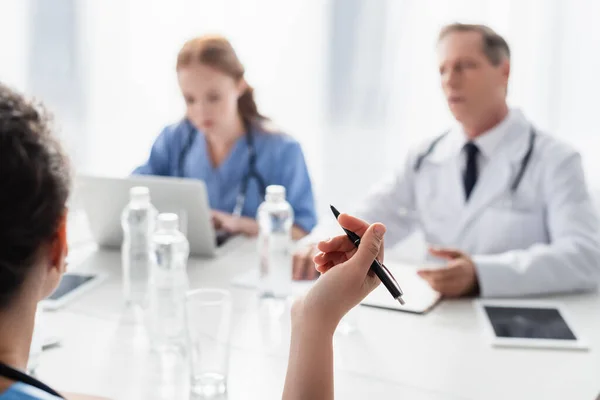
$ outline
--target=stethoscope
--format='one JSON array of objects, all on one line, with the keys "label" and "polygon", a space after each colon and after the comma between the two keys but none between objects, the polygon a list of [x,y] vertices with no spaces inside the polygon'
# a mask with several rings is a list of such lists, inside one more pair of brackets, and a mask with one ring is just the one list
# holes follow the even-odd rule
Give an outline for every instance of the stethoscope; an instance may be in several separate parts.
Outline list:
[{"label": "stethoscope", "polygon": [[12,381],[19,382],[23,383],[36,388],[56,397],[63,399],[61,395],[48,386],[36,379],[28,375],[5,364],[0,362],[0,376]]},{"label": "stethoscope", "polygon": [[[248,151],[248,171],[244,176],[241,183],[240,190],[236,198],[236,202],[232,214],[237,217],[241,216],[247,193],[250,180],[254,178],[258,184],[261,196],[264,199],[266,191],[266,183],[264,179],[257,170],[256,165],[257,155],[254,140],[254,136],[251,130],[250,123],[245,122],[245,134]],[[194,128],[190,122],[186,120],[188,129],[187,140],[180,152],[178,162],[177,177],[184,177],[184,166],[186,158],[197,135]]]},{"label": "stethoscope", "polygon": [[[521,161],[520,168],[511,185],[511,191],[513,194],[516,192],[529,163],[535,146],[535,142],[536,132],[533,126],[530,129],[528,149]],[[423,162],[434,150],[439,142],[448,135],[449,131],[446,132],[434,139],[426,150],[418,156],[413,168],[415,172],[419,171]]]}]

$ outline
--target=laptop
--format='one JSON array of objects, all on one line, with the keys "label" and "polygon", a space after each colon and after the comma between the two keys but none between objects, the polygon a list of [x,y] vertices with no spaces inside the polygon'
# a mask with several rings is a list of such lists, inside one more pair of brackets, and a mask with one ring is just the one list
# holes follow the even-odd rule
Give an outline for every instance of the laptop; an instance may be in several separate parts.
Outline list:
[{"label": "laptop", "polygon": [[106,248],[121,248],[123,237],[121,222],[121,213],[129,201],[129,189],[135,186],[144,186],[149,188],[152,203],[160,213],[172,212],[178,215],[180,219],[180,229],[186,236],[190,244],[190,254],[194,256],[212,257],[216,254],[217,238],[221,243],[224,239],[216,234],[213,227],[211,213],[205,183],[199,180],[166,177],[146,176],[131,176],[124,178],[115,178],[81,175],[76,178],[75,187],[75,195],[86,213],[93,238],[99,246]]}]

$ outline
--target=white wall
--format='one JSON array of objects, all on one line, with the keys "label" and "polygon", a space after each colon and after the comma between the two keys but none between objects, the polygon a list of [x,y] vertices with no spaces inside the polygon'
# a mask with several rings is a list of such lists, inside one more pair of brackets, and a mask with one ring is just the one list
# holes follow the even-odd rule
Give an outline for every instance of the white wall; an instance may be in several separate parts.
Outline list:
[{"label": "white wall", "polygon": [[[154,139],[163,126],[181,117],[183,109],[174,71],[175,57],[182,43],[190,37],[209,32],[223,33],[231,39],[246,67],[248,81],[255,87],[260,108],[303,144],[319,197],[320,210],[325,211],[329,201],[347,209],[371,184],[403,161],[407,148],[426,137],[438,134],[452,122],[440,90],[434,41],[441,26],[454,21],[487,23],[508,39],[513,53],[509,102],[523,109],[535,124],[576,146],[582,153],[591,186],[600,188],[599,158],[595,154],[599,144],[596,117],[600,87],[600,27],[600,2],[593,0],[377,0],[336,1],[332,0],[109,0],[81,0],[77,3],[80,29],[79,48],[85,96],[86,122],[82,128],[61,120],[66,129],[62,133],[76,157],[78,171],[109,175],[124,175],[144,160]],[[0,79],[27,90],[26,78],[27,4],[32,1],[4,0],[0,3],[0,14],[10,16],[0,27],[1,54]],[[329,124],[328,101],[336,73],[344,77],[352,95],[341,119]],[[340,7],[358,7],[356,24],[344,30],[351,40],[338,37],[332,44],[332,22]],[[349,60],[331,72],[331,56],[346,43],[353,43]],[[378,112],[376,122],[364,115],[368,106]],[[349,162],[360,166],[351,174],[347,173]]]},{"label": "white wall", "polygon": [[0,2],[0,16],[3,16],[0,25],[0,81],[7,85],[19,90],[26,90],[26,77],[27,53],[26,46],[28,38],[27,2],[19,0],[4,0]]}]

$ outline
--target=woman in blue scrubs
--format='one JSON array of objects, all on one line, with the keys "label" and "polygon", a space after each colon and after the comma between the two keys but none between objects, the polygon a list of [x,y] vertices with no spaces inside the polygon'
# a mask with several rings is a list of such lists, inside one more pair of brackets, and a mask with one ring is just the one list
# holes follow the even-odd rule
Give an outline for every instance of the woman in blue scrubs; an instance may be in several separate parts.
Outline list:
[{"label": "woman in blue scrubs", "polygon": [[295,213],[293,237],[300,238],[310,232],[317,222],[312,187],[300,144],[290,136],[268,129],[269,121],[259,113],[253,97],[253,91],[244,78],[244,69],[231,45],[225,38],[218,36],[204,36],[188,41],[179,52],[176,69],[179,85],[186,104],[186,114],[183,120],[165,128],[154,143],[148,161],[133,172],[139,174],[194,178],[203,180],[207,187],[215,228],[234,234],[257,235],[258,227],[255,219],[258,206],[263,201],[265,188],[269,185],[283,185],[286,189],[286,196]]}]

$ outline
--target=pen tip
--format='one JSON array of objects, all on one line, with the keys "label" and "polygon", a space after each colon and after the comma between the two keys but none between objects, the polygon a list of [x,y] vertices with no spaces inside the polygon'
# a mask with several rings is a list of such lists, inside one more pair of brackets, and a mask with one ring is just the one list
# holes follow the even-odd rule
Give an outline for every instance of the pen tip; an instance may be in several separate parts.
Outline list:
[{"label": "pen tip", "polygon": [[403,297],[399,297],[397,298],[398,302],[402,305],[405,305],[405,301],[401,298]]},{"label": "pen tip", "polygon": [[330,205],[330,207],[336,219],[339,217],[340,213],[333,205]]}]

